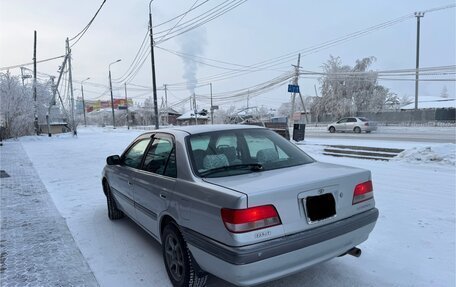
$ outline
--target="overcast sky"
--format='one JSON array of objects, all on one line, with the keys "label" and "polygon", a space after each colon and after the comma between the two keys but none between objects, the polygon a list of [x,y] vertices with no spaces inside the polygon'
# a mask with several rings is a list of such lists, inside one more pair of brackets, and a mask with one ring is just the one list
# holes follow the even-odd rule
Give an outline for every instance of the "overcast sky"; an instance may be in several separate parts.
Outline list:
[{"label": "overcast sky", "polygon": [[[375,1],[371,0],[319,1],[280,0],[250,0],[240,6],[192,31],[158,44],[160,47],[229,63],[247,66],[320,44],[337,38],[415,12],[451,4],[455,1],[393,0]],[[33,55],[33,31],[38,30],[37,60],[63,55],[65,50],[65,38],[74,36],[83,29],[103,1],[87,0],[72,1],[66,0],[0,0],[0,67],[9,66],[31,62]],[[98,99],[108,86],[108,64],[118,59],[123,60],[111,66],[113,78],[118,78],[125,74],[146,34],[148,23],[148,1],[138,0],[108,0],[87,32],[73,48],[73,77],[77,82],[90,77],[84,86],[85,98]],[[339,56],[344,64],[353,65],[356,59],[373,56],[377,59],[370,69],[377,70],[415,68],[416,30],[416,17],[411,17],[397,24],[310,54],[302,56],[301,65],[304,70],[322,71],[321,65],[328,60],[330,55]],[[421,21],[421,34],[420,67],[456,65],[456,19],[455,8],[425,14]],[[183,59],[160,49],[155,49],[157,86],[170,85],[169,104],[189,97],[190,92],[182,85],[172,85],[176,83],[184,83],[193,77],[201,79],[235,70],[240,70],[239,66],[199,59],[216,67],[199,64],[185,66]],[[297,59],[297,55],[276,67],[223,80],[212,80],[214,94],[247,88],[275,78],[292,69]],[[154,26],[164,22],[186,11],[194,4],[195,0],[155,0],[152,4]],[[278,107],[280,103],[288,101],[290,96],[285,84],[269,92],[250,99],[250,105]],[[420,96],[439,96],[443,87],[447,87],[450,97],[455,95],[455,82],[420,82]],[[399,95],[414,96],[414,82],[392,81],[379,82]],[[151,66],[149,57],[130,83],[151,87]],[[222,0],[198,0],[195,5],[205,3],[181,19],[183,23],[226,1]],[[62,59],[38,64],[38,72],[56,75]],[[318,85],[318,79],[300,79],[300,87],[304,95],[314,95],[314,84]],[[152,94],[147,91],[140,91],[131,86],[128,95],[139,100]],[[165,34],[160,32],[173,27],[180,18],[175,21],[154,29],[157,42]],[[114,83],[114,97],[124,97],[123,90],[117,89],[124,83]],[[195,93],[203,95],[209,93],[209,86],[195,88]],[[208,102],[201,97],[200,108],[208,108]],[[235,104],[239,107],[246,104],[247,98]],[[20,74],[20,69],[11,69],[12,74]],[[165,94],[160,90],[158,95],[160,99]],[[102,99],[108,99],[107,93]],[[221,106],[227,108],[228,103]]]}]

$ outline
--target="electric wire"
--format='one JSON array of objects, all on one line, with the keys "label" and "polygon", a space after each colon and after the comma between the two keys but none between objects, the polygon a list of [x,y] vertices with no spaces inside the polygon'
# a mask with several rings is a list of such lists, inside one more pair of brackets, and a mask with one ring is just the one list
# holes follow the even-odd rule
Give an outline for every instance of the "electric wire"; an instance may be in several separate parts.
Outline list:
[{"label": "electric wire", "polygon": [[[0,67],[0,71],[2,70],[6,70],[23,67],[32,65],[35,63],[33,62],[28,62],[30,63],[26,63],[14,65],[10,66]],[[50,61],[65,57],[65,55],[60,55],[62,56],[58,56],[41,60],[35,62],[37,63],[41,63]]]},{"label": "electric wire", "polygon": [[167,31],[167,33],[160,38],[157,42],[159,42],[172,32],[174,28],[179,25],[179,24],[192,9],[197,3],[200,0],[196,0],[190,8],[184,13],[183,14],[173,27]]},{"label": "electric wire", "polygon": [[107,0],[103,0],[103,1],[93,17],[92,18],[88,23],[80,32],[70,39],[68,40],[71,41],[75,40],[76,41],[69,46],[72,47],[79,42],[79,41],[84,35],[87,31],[93,22],[104,5],[106,1]]}]

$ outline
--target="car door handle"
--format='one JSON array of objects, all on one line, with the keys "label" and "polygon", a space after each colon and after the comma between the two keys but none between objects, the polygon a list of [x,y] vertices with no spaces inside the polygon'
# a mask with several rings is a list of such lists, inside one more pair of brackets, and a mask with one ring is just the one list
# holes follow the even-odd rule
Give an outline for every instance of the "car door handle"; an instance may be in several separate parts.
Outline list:
[{"label": "car door handle", "polygon": [[161,197],[159,198],[166,199],[166,195],[162,194],[158,195]]}]

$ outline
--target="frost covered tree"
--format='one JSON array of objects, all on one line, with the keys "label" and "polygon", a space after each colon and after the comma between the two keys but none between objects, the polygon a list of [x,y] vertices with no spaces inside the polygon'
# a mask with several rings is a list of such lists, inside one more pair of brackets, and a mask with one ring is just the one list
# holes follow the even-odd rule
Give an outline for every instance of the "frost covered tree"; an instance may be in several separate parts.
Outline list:
[{"label": "frost covered tree", "polygon": [[[9,71],[5,73],[0,73],[0,109],[1,119],[5,137],[16,137],[33,134],[34,130],[34,105],[32,84],[23,85],[19,76],[12,76]],[[49,106],[51,103],[52,95],[50,82],[41,83],[37,82],[37,111],[39,122],[39,124],[45,124]]]},{"label": "frost covered tree", "polygon": [[322,114],[330,114],[339,117],[349,115],[353,115],[357,112],[366,111],[379,111],[383,109],[387,98],[390,93],[388,89],[378,84],[377,80],[378,76],[376,72],[367,70],[375,60],[375,57],[370,57],[357,60],[354,66],[344,65],[339,57],[330,56],[330,59],[323,65],[324,75],[320,79],[322,97],[315,101],[312,109],[317,115]]},{"label": "frost covered tree", "polygon": [[2,136],[6,138],[17,137],[33,133],[34,128],[33,123],[34,119],[33,112],[33,103],[31,90],[23,87],[18,76],[13,76],[8,72],[4,73],[0,73],[0,112],[1,124],[3,132]]},{"label": "frost covered tree", "polygon": [[414,99],[412,99],[412,97],[408,95],[403,95],[400,99],[400,105],[401,107],[409,104],[414,103]]},{"label": "frost covered tree", "polygon": [[388,109],[399,109],[401,105],[400,106],[401,102],[398,96],[394,93],[389,93],[385,101],[385,108]]}]

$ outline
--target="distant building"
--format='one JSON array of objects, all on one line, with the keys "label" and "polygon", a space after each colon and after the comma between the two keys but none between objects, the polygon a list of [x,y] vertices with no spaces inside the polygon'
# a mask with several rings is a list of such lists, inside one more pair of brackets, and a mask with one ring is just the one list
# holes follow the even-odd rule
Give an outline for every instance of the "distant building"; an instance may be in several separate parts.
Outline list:
[{"label": "distant building", "polygon": [[173,109],[169,107],[160,111],[160,123],[164,125],[168,124],[169,125],[178,125],[178,116],[179,118],[182,114]]},{"label": "distant building", "polygon": [[195,115],[194,111],[190,111],[188,112],[187,112],[178,117],[177,116],[177,121],[178,125],[192,125],[199,124],[197,125],[207,124],[208,122],[208,117],[207,115],[203,115],[197,114],[196,118],[195,120]]},{"label": "distant building", "polygon": [[39,126],[40,132],[43,133],[54,134],[70,132],[71,130],[67,120],[58,106],[52,106],[49,110],[50,113],[48,117],[49,119],[49,124],[48,126],[47,118],[40,119]]}]

